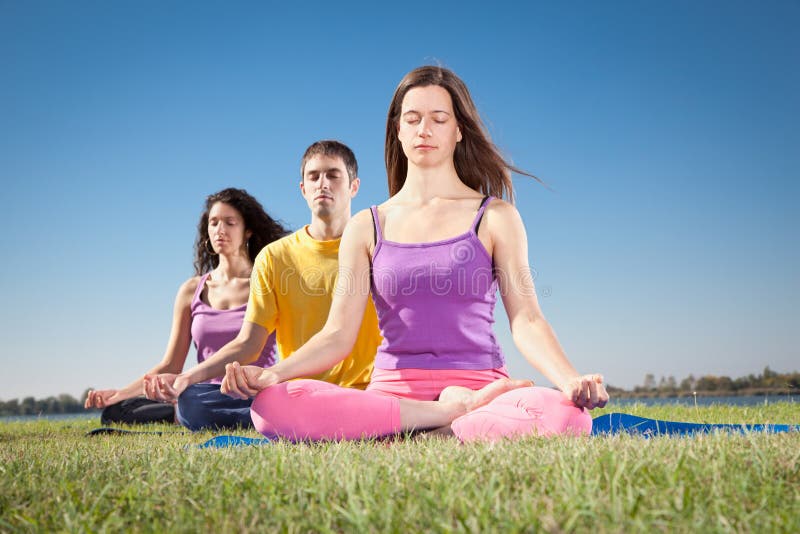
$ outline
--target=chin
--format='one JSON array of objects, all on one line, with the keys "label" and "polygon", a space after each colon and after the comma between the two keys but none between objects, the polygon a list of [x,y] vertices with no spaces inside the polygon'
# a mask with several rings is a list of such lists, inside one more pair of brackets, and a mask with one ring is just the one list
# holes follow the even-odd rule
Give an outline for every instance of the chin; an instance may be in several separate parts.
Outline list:
[{"label": "chin", "polygon": [[325,217],[329,216],[333,213],[332,209],[326,206],[317,206],[314,211],[315,215],[319,217]]}]

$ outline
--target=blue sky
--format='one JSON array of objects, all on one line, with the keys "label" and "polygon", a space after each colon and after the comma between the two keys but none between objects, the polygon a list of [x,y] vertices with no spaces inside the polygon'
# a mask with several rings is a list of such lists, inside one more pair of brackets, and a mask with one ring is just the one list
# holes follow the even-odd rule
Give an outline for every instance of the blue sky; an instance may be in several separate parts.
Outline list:
[{"label": "blue sky", "polygon": [[[0,170],[5,211],[0,269],[0,360],[6,380],[0,399],[68,393],[78,396],[87,387],[121,387],[160,359],[167,340],[175,291],[192,273],[192,243],[204,196],[226,186],[244,187],[294,230],[309,220],[298,190],[299,158],[307,145],[319,138],[338,138],[352,146],[359,159],[363,187],[353,206],[358,210],[387,198],[383,153],[385,115],[394,87],[408,70],[423,64],[438,63],[453,69],[467,82],[496,143],[520,166],[545,179],[553,192],[524,177],[516,177],[517,205],[526,223],[542,306],[573,362],[580,370],[604,373],[609,383],[626,387],[641,383],[645,373],[682,378],[690,373],[741,376],[769,367],[781,371],[798,370],[800,180],[800,5],[796,2],[449,2],[414,4],[345,3],[48,1],[0,1]],[[513,374],[541,379],[513,349],[504,314],[498,309],[498,328]]]}]

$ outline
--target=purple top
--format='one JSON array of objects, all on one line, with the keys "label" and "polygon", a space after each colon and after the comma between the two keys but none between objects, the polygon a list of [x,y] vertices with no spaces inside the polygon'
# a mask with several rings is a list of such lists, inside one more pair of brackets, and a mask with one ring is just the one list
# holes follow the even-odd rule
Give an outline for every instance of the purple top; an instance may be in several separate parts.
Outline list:
[{"label": "purple top", "polygon": [[372,293],[383,338],[375,359],[375,367],[379,369],[457,369],[480,370],[500,368],[505,364],[501,349],[494,336],[493,328],[497,286],[492,260],[477,236],[477,227],[490,197],[482,202],[474,221],[467,233],[445,240],[426,243],[398,243],[383,239],[376,206],[371,207],[376,233],[376,244],[372,261]]},{"label": "purple top", "polygon": [[[191,302],[191,334],[197,350],[198,363],[205,361],[225,345],[237,336],[242,326],[246,309],[246,304],[238,307],[225,310],[219,310],[212,307],[201,300],[200,296],[211,273],[209,272],[202,276]],[[269,337],[257,361],[250,364],[262,367],[269,367],[275,363],[275,333],[273,332]],[[207,383],[221,384],[222,376],[208,381]]]}]

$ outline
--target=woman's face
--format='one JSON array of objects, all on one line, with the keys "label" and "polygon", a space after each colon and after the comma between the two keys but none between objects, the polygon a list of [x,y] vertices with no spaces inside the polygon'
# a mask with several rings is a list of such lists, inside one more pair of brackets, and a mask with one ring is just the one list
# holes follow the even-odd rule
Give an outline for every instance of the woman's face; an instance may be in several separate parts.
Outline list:
[{"label": "woman's face", "polygon": [[398,125],[398,138],[410,165],[425,167],[434,167],[452,161],[456,145],[462,138],[456,119],[449,91],[439,86],[431,85],[411,88],[405,95],[401,105],[401,113]]},{"label": "woman's face", "polygon": [[209,211],[208,228],[209,239],[215,253],[223,255],[229,255],[245,249],[245,244],[252,232],[245,229],[244,219],[238,210],[228,204],[221,202],[215,202]]}]

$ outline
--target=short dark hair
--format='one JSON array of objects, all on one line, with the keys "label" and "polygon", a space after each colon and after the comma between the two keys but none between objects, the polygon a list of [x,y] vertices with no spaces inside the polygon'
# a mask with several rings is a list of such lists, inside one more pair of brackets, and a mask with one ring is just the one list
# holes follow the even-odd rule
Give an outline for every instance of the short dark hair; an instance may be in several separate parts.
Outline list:
[{"label": "short dark hair", "polygon": [[213,205],[219,202],[229,205],[238,211],[243,218],[245,230],[249,230],[253,233],[247,241],[249,258],[252,263],[261,249],[270,243],[284,236],[288,233],[281,223],[267,214],[259,201],[242,189],[228,188],[209,195],[206,199],[203,213],[200,218],[195,246],[195,259],[194,263],[196,275],[201,275],[217,267],[219,263],[219,256],[209,252],[207,243],[209,238],[208,229],[209,213]]},{"label": "short dark hair", "polygon": [[301,161],[301,181],[303,177],[305,166],[308,160],[315,156],[321,155],[329,157],[333,156],[337,156],[341,158],[348,173],[350,184],[358,175],[358,166],[355,155],[349,147],[337,140],[320,140],[310,145],[306,150]]}]

